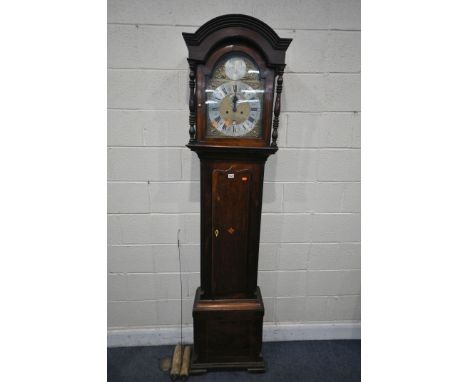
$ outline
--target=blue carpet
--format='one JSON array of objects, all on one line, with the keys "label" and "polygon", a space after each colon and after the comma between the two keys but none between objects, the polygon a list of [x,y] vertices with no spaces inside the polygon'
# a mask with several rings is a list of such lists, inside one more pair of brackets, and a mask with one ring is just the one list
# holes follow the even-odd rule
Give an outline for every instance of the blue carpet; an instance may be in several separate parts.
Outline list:
[{"label": "blue carpet", "polygon": [[[214,382],[235,381],[322,382],[354,382],[360,381],[360,340],[336,340],[334,341],[305,341],[283,342],[268,342],[263,344],[263,356],[267,363],[267,372],[260,374],[251,374],[244,371],[212,371],[200,376],[191,376],[188,381],[197,382],[210,381]],[[173,346],[108,348],[108,382],[141,382],[170,381],[168,373],[163,373],[159,368],[159,359],[172,355]]]}]

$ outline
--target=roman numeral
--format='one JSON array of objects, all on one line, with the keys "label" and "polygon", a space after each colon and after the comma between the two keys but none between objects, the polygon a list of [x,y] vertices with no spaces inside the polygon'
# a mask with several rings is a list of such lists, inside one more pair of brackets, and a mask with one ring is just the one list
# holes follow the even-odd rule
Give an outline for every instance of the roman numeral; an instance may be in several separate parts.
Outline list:
[{"label": "roman numeral", "polygon": [[252,107],[251,109],[252,111],[256,111],[259,109],[255,107],[256,108]]},{"label": "roman numeral", "polygon": [[215,119],[215,121],[219,123],[221,119],[222,118],[218,115]]},{"label": "roman numeral", "polygon": [[248,121],[251,121],[249,122],[254,123],[255,119],[251,116],[249,116]]}]

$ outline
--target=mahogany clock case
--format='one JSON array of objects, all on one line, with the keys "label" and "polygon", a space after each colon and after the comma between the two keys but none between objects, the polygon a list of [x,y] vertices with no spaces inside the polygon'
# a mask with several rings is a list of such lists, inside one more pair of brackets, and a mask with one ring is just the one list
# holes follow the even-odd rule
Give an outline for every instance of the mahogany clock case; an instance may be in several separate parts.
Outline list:
[{"label": "mahogany clock case", "polygon": [[[277,151],[276,141],[280,110],[280,101],[285,53],[292,39],[281,39],[268,25],[253,17],[242,15],[224,15],[209,21],[193,33],[182,33],[188,49],[190,101],[189,134],[191,138],[187,147],[196,152],[200,160],[200,202],[201,284],[197,291],[193,307],[194,331],[194,349],[191,362],[192,373],[221,368],[243,368],[252,371],[265,371],[265,363],[261,355],[264,306],[260,290],[257,285],[258,261],[264,170],[267,157]],[[217,64],[228,55],[239,55],[252,61],[258,69],[263,89],[261,104],[261,133],[256,136],[210,136],[207,132],[208,121],[206,101],[207,85]]]},{"label": "mahogany clock case", "polygon": [[264,165],[267,154],[263,152],[229,152],[208,150],[198,152],[200,159],[201,177],[201,286],[197,291],[193,308],[194,330],[194,349],[191,366],[193,372],[222,368],[246,368],[251,371],[265,371],[265,364],[261,355],[262,333],[264,306],[260,290],[257,285],[259,243],[263,186]]}]

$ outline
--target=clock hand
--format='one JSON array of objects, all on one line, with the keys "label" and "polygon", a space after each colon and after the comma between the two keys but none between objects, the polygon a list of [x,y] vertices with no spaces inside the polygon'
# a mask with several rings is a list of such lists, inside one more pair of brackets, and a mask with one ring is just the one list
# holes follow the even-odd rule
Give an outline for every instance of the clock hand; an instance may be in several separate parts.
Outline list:
[{"label": "clock hand", "polygon": [[236,112],[237,110],[237,109],[236,105],[238,100],[237,95],[237,85],[235,85],[233,86],[234,90],[235,94],[234,93],[233,102],[233,112]]}]

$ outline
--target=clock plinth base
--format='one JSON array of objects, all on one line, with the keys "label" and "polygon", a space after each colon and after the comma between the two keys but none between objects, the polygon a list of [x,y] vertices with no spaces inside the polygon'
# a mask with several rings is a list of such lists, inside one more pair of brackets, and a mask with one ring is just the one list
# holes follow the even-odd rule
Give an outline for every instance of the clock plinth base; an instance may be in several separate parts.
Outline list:
[{"label": "clock plinth base", "polygon": [[197,291],[193,308],[194,328],[194,349],[191,361],[191,374],[203,373],[209,370],[230,369],[245,369],[251,372],[263,372],[267,368],[261,354],[264,307],[259,287],[257,287],[255,299],[228,299],[206,300],[200,298],[200,287]]},{"label": "clock plinth base", "polygon": [[245,370],[250,373],[264,373],[266,370],[266,364],[264,360],[257,362],[231,362],[209,363],[201,363],[192,361],[190,367],[190,375],[199,375],[207,373],[210,370]]}]

